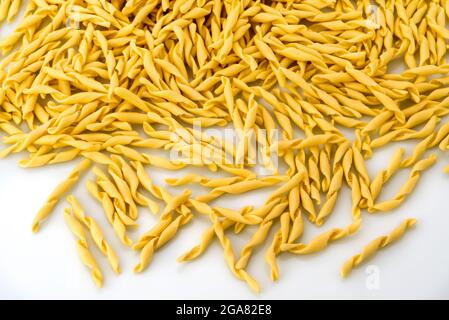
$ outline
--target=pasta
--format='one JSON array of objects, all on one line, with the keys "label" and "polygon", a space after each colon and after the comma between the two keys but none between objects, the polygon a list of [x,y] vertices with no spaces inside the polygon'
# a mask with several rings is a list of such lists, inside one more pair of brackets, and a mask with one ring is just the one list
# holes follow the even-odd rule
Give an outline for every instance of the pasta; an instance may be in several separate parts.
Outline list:
[{"label": "pasta", "polygon": [[375,254],[378,250],[383,248],[395,242],[401,238],[408,229],[415,225],[416,219],[409,218],[404,221],[388,235],[377,238],[371,242],[365,247],[361,253],[354,256],[346,261],[343,265],[341,269],[341,276],[346,277],[350,274],[351,270],[359,265]]},{"label": "pasta", "polygon": [[87,244],[87,240],[83,226],[78,222],[72,214],[70,209],[65,209],[65,218],[67,223],[69,227],[73,233],[77,238],[77,245],[78,253],[83,263],[90,269],[92,273],[92,277],[94,281],[98,287],[103,287],[103,275],[91,253]]},{"label": "pasta", "polygon": [[54,208],[57,204],[61,196],[62,196],[71,189],[71,188],[79,179],[81,174],[85,171],[90,167],[91,161],[87,159],[85,159],[77,165],[65,181],[58,186],[52,193],[47,200],[44,206],[40,209],[35,218],[33,222],[32,230],[36,233],[39,229],[39,226],[41,222],[47,218],[51,213]]},{"label": "pasta", "polygon": [[436,156],[433,154],[426,159],[420,161],[416,163],[413,167],[411,171],[408,179],[393,199],[391,200],[376,204],[368,209],[369,212],[384,211],[391,210],[398,206],[405,198],[413,190],[416,185],[422,171],[425,170],[436,162]]},{"label": "pasta", "polygon": [[141,261],[134,269],[135,272],[140,272],[144,270],[149,264],[153,256],[153,253],[174,237],[180,226],[184,225],[191,221],[192,216],[193,215],[189,214],[185,216],[179,216],[175,219],[159,234],[154,236],[147,240],[147,244],[141,249],[140,257]]},{"label": "pasta", "polygon": [[86,228],[90,231],[92,238],[104,256],[105,255],[107,257],[112,268],[116,273],[120,273],[120,268],[118,258],[114,251],[107,241],[104,238],[103,233],[95,220],[91,217],[85,215],[85,213],[77,199],[71,194],[66,200],[71,204],[73,214],[80,222],[84,224]]},{"label": "pasta", "polygon": [[[376,213],[395,210],[411,195],[422,175],[436,163],[438,157],[430,151],[449,149],[449,123],[444,119],[449,113],[449,65],[446,58],[449,38],[445,17],[449,15],[449,1],[375,1],[376,15],[371,14],[373,2],[362,0],[259,1],[255,0],[178,0],[170,1],[41,0],[26,2],[25,14],[12,34],[0,40],[0,131],[5,147],[0,150],[0,160],[15,154],[24,155],[18,165],[28,169],[81,160],[66,179],[54,189],[34,219],[32,228],[35,233],[66,194],[71,208],[65,210],[66,221],[76,237],[79,254],[99,287],[104,279],[87,245],[86,231],[116,274],[121,272],[118,256],[104,236],[100,220],[87,215],[72,190],[86,172],[94,174],[85,184],[88,192],[102,207],[105,219],[123,245],[136,251],[140,258],[133,270],[138,273],[148,268],[157,251],[174,239],[193,219],[204,219],[209,223],[198,244],[178,257],[179,262],[193,261],[205,253],[213,241],[219,241],[231,274],[259,293],[260,285],[247,271],[253,254],[266,243],[265,258],[273,281],[280,277],[279,254],[306,255],[323,251],[332,243],[360,232],[365,212]],[[305,228],[324,227],[345,187],[351,190],[351,221],[347,226],[324,229],[310,242],[303,239]],[[388,236],[377,239],[342,266],[343,277],[379,249],[398,239],[415,221],[410,218]],[[366,163],[382,147],[407,141],[415,143],[412,152],[399,147],[381,172],[371,173]],[[410,170],[408,180],[390,200],[378,201],[384,186],[401,170]],[[19,0],[0,0],[0,22],[14,20],[23,2]],[[140,232],[139,218],[144,209],[157,216],[157,222],[133,240],[131,231]],[[269,195],[256,206],[240,203],[241,195],[255,191],[267,191]],[[238,255],[228,233],[240,234],[244,231],[251,234]],[[164,184],[152,179],[152,172],[186,170],[185,174],[167,177]],[[392,74],[393,61],[403,61],[404,70]],[[218,205],[216,200],[231,199],[237,208]],[[192,184],[202,187],[201,193],[189,188]],[[227,130],[231,130],[232,138],[226,137]]]}]

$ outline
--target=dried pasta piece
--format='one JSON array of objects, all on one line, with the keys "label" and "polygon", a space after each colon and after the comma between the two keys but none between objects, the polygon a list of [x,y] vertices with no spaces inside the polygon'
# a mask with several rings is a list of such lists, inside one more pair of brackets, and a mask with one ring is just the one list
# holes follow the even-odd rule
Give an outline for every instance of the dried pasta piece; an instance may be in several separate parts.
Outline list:
[{"label": "dried pasta piece", "polygon": [[224,255],[230,269],[236,277],[240,279],[245,281],[248,285],[254,292],[258,293],[260,292],[260,288],[256,280],[251,277],[245,270],[238,270],[235,266],[236,262],[235,259],[235,255],[230,240],[225,236],[223,228],[218,218],[215,214],[211,214],[211,219],[214,225],[214,229],[215,233],[221,244],[225,252]]},{"label": "dried pasta piece", "polygon": [[241,251],[239,260],[237,261],[236,266],[237,269],[245,269],[248,263],[254,249],[256,247],[262,244],[266,238],[270,230],[273,223],[271,220],[261,223],[260,227],[250,240]]},{"label": "dried pasta piece", "polygon": [[47,200],[46,204],[40,209],[35,218],[33,222],[32,228],[33,232],[38,232],[40,223],[41,223],[49,216],[61,197],[71,189],[76,183],[84,172],[90,168],[91,164],[91,160],[85,159],[78,164],[73,170],[65,181],[60,184],[52,193]]},{"label": "dried pasta piece", "polygon": [[90,269],[92,273],[92,277],[95,283],[99,287],[103,287],[103,275],[89,249],[86,238],[84,229],[80,222],[78,222],[72,214],[70,209],[65,209],[65,219],[68,225],[72,232],[77,238],[77,245],[78,253],[83,263]]},{"label": "dried pasta piece", "polygon": [[381,171],[373,180],[370,186],[371,194],[374,201],[380,193],[382,187],[395,173],[400,167],[401,163],[401,159],[406,149],[400,148],[395,153],[392,157],[388,166],[387,169]]},{"label": "dried pasta piece", "polygon": [[218,187],[211,190],[209,194],[196,198],[201,201],[210,201],[219,197],[225,194],[239,194],[255,190],[262,188],[271,186],[287,180],[287,177],[279,176],[273,176],[269,177],[265,177],[260,179],[249,179],[229,185],[225,186]]},{"label": "dried pasta piece", "polygon": [[99,248],[103,255],[107,257],[110,265],[114,272],[119,273],[121,272],[118,258],[115,252],[110,245],[105,239],[103,233],[101,229],[95,220],[91,216],[86,216],[85,212],[76,198],[72,195],[67,197],[67,200],[72,207],[73,214],[79,221],[83,223],[86,228],[90,231],[92,238],[97,246]]},{"label": "dried pasta piece", "polygon": [[399,240],[404,234],[407,230],[416,224],[416,219],[409,218],[404,221],[396,228],[387,235],[379,237],[372,241],[364,248],[362,252],[354,256],[349,259],[342,265],[341,272],[341,277],[347,277],[353,269],[377,253],[381,249]]},{"label": "dried pasta piece", "polygon": [[183,185],[189,183],[198,183],[203,186],[213,188],[223,187],[224,186],[233,184],[242,180],[241,176],[239,177],[217,178],[213,179],[198,175],[194,174],[189,174],[181,178],[169,178],[165,179],[166,183],[172,186],[178,186]]},{"label": "dried pasta piece", "polygon": [[407,180],[393,199],[389,200],[379,203],[375,204],[371,207],[367,208],[369,212],[383,211],[387,211],[392,210],[400,205],[408,195],[412,192],[419,180],[420,176],[422,172],[430,167],[435,163],[437,159],[435,155],[431,154],[429,157],[418,162],[414,165]]},{"label": "dried pasta piece", "polygon": [[91,195],[101,203],[109,222],[112,226],[116,234],[123,244],[127,246],[132,246],[133,242],[126,234],[126,226],[117,212],[114,206],[113,202],[106,192],[101,192],[97,184],[91,181],[87,181],[87,189]]},{"label": "dried pasta piece", "polygon": [[150,239],[145,246],[141,249],[140,258],[140,263],[135,266],[134,272],[141,272],[147,268],[152,259],[154,252],[165,244],[176,235],[177,232],[180,227],[188,223],[192,219],[192,215],[189,214],[185,216],[179,216],[175,219],[157,236]]},{"label": "dried pasta piece", "polygon": [[[203,254],[213,239],[215,235],[215,231],[214,226],[211,226],[203,233],[202,238],[200,245],[193,247],[192,249],[185,253],[176,260],[179,262],[185,262],[193,260]],[[224,231],[236,223],[233,220],[225,219],[221,222],[222,228]]]},{"label": "dried pasta piece", "polygon": [[341,188],[343,184],[343,170],[340,164],[334,170],[334,174],[331,179],[325,203],[322,206],[316,218],[315,223],[319,226],[323,224],[324,220],[331,214],[337,199],[338,193]]},{"label": "dried pasta piece", "polygon": [[353,234],[359,229],[361,222],[362,221],[358,220],[353,223],[347,227],[343,229],[339,228],[335,228],[323,233],[315,238],[307,244],[287,244],[281,245],[281,250],[290,252],[298,255],[309,254],[315,253],[321,251],[327,247],[329,243]]}]

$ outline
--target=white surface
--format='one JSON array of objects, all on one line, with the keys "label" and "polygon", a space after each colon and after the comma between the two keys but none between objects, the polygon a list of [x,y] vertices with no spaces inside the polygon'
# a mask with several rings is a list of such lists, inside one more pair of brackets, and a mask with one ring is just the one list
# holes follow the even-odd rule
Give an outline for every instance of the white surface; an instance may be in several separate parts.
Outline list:
[{"label": "white surface", "polygon": [[[73,299],[270,299],[367,298],[449,298],[449,200],[449,176],[442,173],[443,166],[449,163],[448,154],[439,154],[439,162],[424,174],[410,198],[399,208],[390,213],[374,215],[364,214],[364,222],[359,233],[350,238],[334,242],[326,251],[310,256],[296,256],[286,253],[279,257],[281,276],[277,283],[272,283],[269,277],[269,269],[264,261],[263,250],[258,250],[250,263],[249,271],[258,279],[262,287],[262,294],[255,296],[243,282],[237,280],[226,267],[221,248],[216,240],[201,258],[185,265],[175,262],[178,256],[197,244],[204,229],[210,225],[206,217],[195,218],[194,222],[181,230],[176,238],[155,254],[152,264],[143,274],[136,275],[131,271],[138,260],[137,253],[123,247],[113,233],[104,216],[100,205],[90,198],[84,186],[91,174],[84,178],[74,192],[87,210],[102,226],[107,238],[119,254],[123,272],[120,276],[114,275],[105,259],[96,250],[94,253],[104,273],[105,285],[101,290],[96,288],[87,269],[83,266],[76,252],[75,240],[65,224],[62,213],[64,203],[58,206],[38,234],[31,233],[31,223],[35,215],[55,186],[67,176],[74,164],[27,170],[19,168],[17,161],[26,155],[16,155],[0,161],[0,298]],[[376,257],[354,271],[348,279],[342,280],[338,273],[342,263],[375,237],[389,232],[405,218],[410,216],[418,218],[418,224],[398,243],[381,251]],[[346,189],[341,194],[334,212],[328,222],[319,229],[307,223],[303,241],[310,240],[313,236],[334,226],[346,226],[350,220],[350,192]],[[242,197],[227,197],[218,205],[236,208],[249,204],[260,205],[269,191],[262,193],[254,192]],[[372,177],[385,166],[398,144],[375,152],[374,158],[368,161],[368,168]],[[404,170],[389,183],[381,195],[381,200],[392,197],[407,177],[408,170]],[[143,208],[141,212],[141,228],[130,236],[135,240],[158,219]],[[150,174],[163,185],[163,177],[184,175],[186,171],[172,173],[149,167]],[[237,254],[251,233],[247,232],[232,238]],[[369,284],[375,275],[365,273],[374,270],[378,273],[379,286],[374,288]],[[10,32],[12,27],[3,24],[0,29],[0,38]],[[175,193],[182,192],[182,188],[174,189]]]}]

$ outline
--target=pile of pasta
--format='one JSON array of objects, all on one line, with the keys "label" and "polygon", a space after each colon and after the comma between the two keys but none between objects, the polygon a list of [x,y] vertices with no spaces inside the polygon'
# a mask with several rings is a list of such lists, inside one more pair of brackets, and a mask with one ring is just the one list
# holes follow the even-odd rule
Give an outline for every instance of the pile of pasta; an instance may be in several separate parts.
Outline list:
[{"label": "pile of pasta", "polygon": [[[208,219],[210,226],[203,233],[199,244],[178,258],[181,263],[201,257],[213,241],[221,243],[229,270],[258,293],[259,285],[247,270],[253,252],[268,242],[265,257],[275,281],[279,276],[277,257],[281,254],[307,255],[323,251],[332,242],[351,236],[359,230],[364,213],[372,214],[393,210],[402,204],[416,186],[423,172],[436,162],[435,154],[426,154],[432,147],[447,151],[449,143],[449,123],[439,123],[449,112],[449,66],[446,62],[449,32],[445,25],[449,10],[449,0],[271,0],[28,0],[25,15],[13,33],[0,41],[0,128],[5,146],[0,153],[0,159],[19,152],[28,154],[19,164],[25,168],[47,166],[80,159],[70,176],[57,187],[37,215],[32,225],[35,232],[66,195],[65,219],[75,236],[79,254],[100,287],[104,278],[88,246],[90,236],[116,273],[120,272],[119,260],[95,219],[89,216],[70,191],[85,172],[94,172],[96,179],[87,181],[87,191],[103,206],[105,217],[124,246],[140,252],[140,261],[133,270],[139,273],[149,266],[154,254],[194,219]],[[250,161],[248,148],[225,143],[193,127],[194,123],[206,128],[231,127],[246,134],[253,133],[267,156],[263,165],[274,174],[259,176]],[[306,220],[320,228],[331,214],[339,194],[345,185],[352,190],[352,221],[349,225],[326,230],[308,243],[301,240]],[[416,222],[408,218],[389,234],[374,240],[341,267],[343,276],[377,251],[398,239]],[[370,174],[364,166],[375,150],[388,144],[403,141],[417,141],[410,155],[400,147],[382,172]],[[265,188],[274,190],[261,206],[244,206],[239,210],[217,206],[214,202],[223,197],[238,198],[240,194]],[[128,232],[136,227],[139,210],[146,207],[159,216],[158,222],[133,242]],[[176,170],[194,166],[204,168],[201,175],[190,173],[180,178],[168,178],[165,185],[157,185],[151,178],[152,169]],[[383,187],[399,170],[410,169],[408,180],[389,201],[377,201]],[[240,233],[245,229],[253,229],[251,238],[237,256],[228,233]],[[20,1],[0,1],[0,20],[14,18],[20,6]],[[155,154],[179,148],[179,141],[174,141],[173,133],[182,140],[188,159],[178,160]],[[197,184],[210,190],[203,194],[193,194],[190,189],[179,190],[188,184]],[[207,159],[196,147],[216,151],[220,156]],[[269,156],[274,149],[282,168],[274,166]],[[391,65],[398,62],[405,66],[402,72],[391,72]],[[224,155],[242,159],[242,163],[224,161]],[[281,134],[280,140],[271,139],[270,133],[278,130]],[[213,172],[221,173],[225,177],[212,177]]]}]

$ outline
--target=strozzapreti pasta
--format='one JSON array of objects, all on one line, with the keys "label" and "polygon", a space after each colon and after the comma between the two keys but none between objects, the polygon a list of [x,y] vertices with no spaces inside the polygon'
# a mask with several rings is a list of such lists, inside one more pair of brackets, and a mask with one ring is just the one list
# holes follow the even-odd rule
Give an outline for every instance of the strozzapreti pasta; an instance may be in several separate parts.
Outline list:
[{"label": "strozzapreti pasta", "polygon": [[409,218],[404,221],[387,236],[382,236],[376,239],[371,242],[365,247],[361,253],[354,256],[346,261],[341,268],[341,273],[342,277],[347,277],[353,269],[372,256],[379,250],[387,246],[400,239],[408,229],[415,225],[417,219]]},{"label": "strozzapreti pasta", "polygon": [[[346,0],[263,1],[255,0],[32,0],[24,2],[25,13],[12,34],[0,40],[0,130],[5,147],[0,152],[0,159],[19,152],[25,156],[18,164],[26,169],[80,160],[71,173],[50,195],[31,225],[35,233],[66,195],[65,220],[76,237],[79,254],[98,287],[103,285],[103,275],[92,255],[87,239],[88,234],[115,273],[121,272],[117,248],[112,248],[91,212],[87,214],[77,199],[69,194],[85,172],[93,173],[86,183],[87,192],[102,206],[104,217],[125,249],[137,251],[135,272],[143,272],[162,248],[196,218],[210,222],[197,245],[180,255],[178,262],[192,261],[203,255],[214,240],[221,244],[226,262],[232,274],[258,293],[260,285],[247,270],[254,252],[268,242],[265,256],[273,281],[281,275],[277,257],[282,254],[306,255],[323,251],[335,241],[355,236],[364,222],[364,214],[395,210],[409,197],[422,176],[438,159],[429,149],[447,150],[449,146],[449,124],[444,119],[449,113],[449,65],[447,61],[449,0],[350,1]],[[388,236],[376,239],[360,253],[347,261],[340,272],[344,276],[379,249],[398,239],[416,221],[408,219]],[[366,163],[380,147],[404,141],[416,142],[411,154],[399,147],[381,172],[369,172]],[[326,220],[334,213],[334,207],[343,188],[351,188],[351,222],[347,225],[325,229]],[[268,189],[272,191],[256,208],[236,201],[240,208],[220,207],[215,201],[224,198],[239,199],[241,194]],[[390,200],[379,201],[383,188],[400,170],[410,170],[408,179]],[[13,20],[23,3],[19,0],[2,1],[0,5],[0,22]],[[153,170],[187,170],[182,177],[167,177],[164,184],[156,184],[151,177]],[[159,217],[155,224],[143,232],[137,222],[142,207]],[[235,250],[228,233],[240,234],[246,228],[253,234],[238,254]],[[306,220],[323,231],[309,242],[302,239]],[[216,133],[230,129],[238,139],[223,139]],[[401,61],[405,70],[392,72],[392,66]],[[205,192],[196,193],[190,185],[200,185]],[[130,230],[138,230],[139,236],[134,238]],[[201,173],[188,170],[200,166]]]}]

